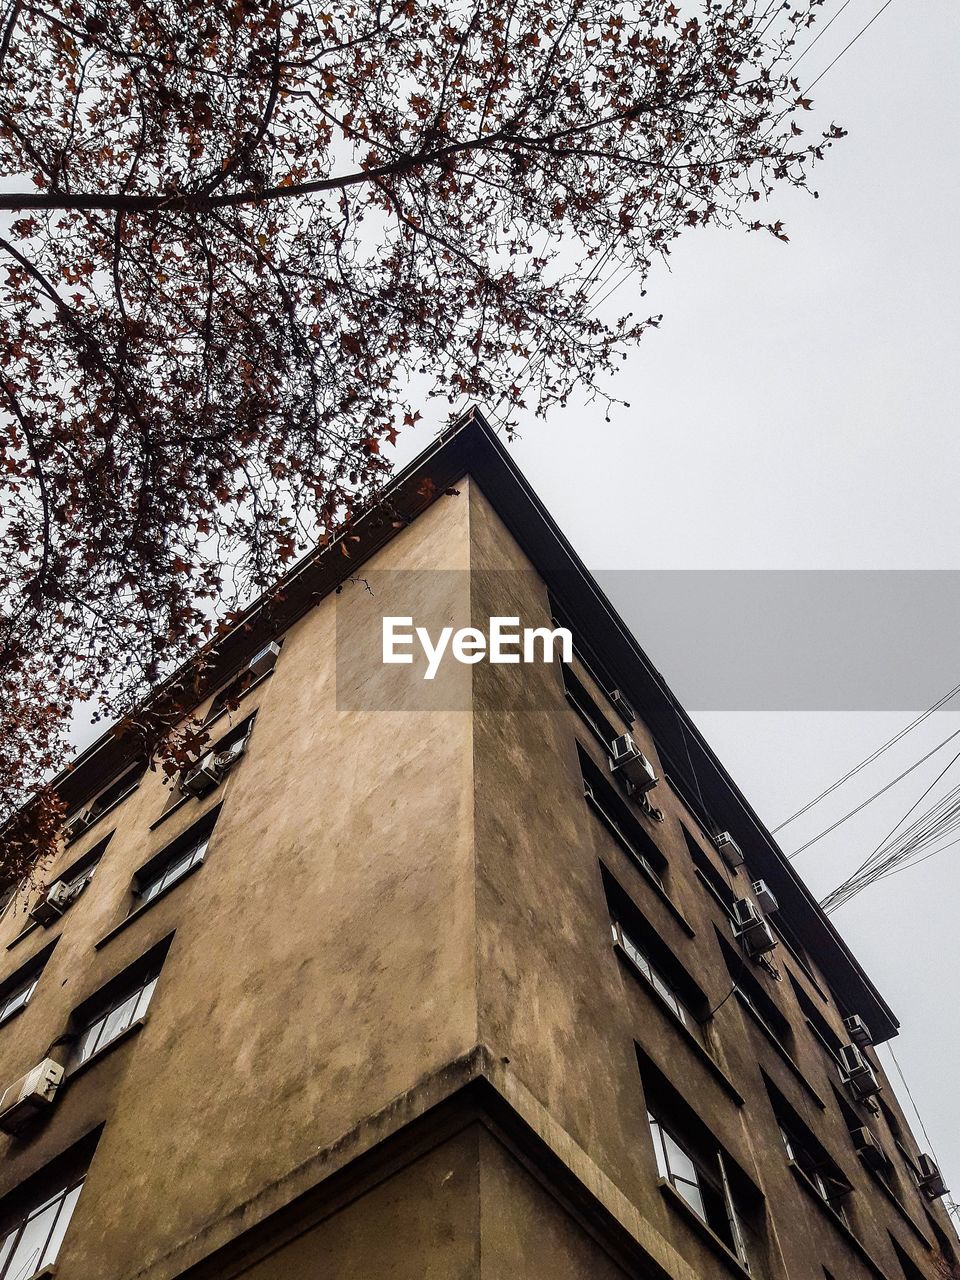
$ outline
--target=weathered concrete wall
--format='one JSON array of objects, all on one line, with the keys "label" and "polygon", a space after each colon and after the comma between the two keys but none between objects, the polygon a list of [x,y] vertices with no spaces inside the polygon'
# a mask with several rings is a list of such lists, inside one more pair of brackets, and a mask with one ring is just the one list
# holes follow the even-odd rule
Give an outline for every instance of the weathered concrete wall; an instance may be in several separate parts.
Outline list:
[{"label": "weathered concrete wall", "polygon": [[[144,1028],[89,1066],[67,1089],[46,1123],[21,1141],[3,1138],[0,1192],[16,1185],[98,1121],[107,1123],[61,1256],[61,1273],[74,1280],[128,1278],[266,1189],[423,1078],[470,1049],[476,1039],[471,730],[469,710],[416,713],[337,712],[333,632],[366,593],[355,585],[322,602],[287,634],[275,673],[242,702],[237,717],[260,710],[247,753],[222,787],[202,802],[192,800],[152,832],[167,795],[156,774],[63,856],[65,866],[115,825],[109,850],[89,888],[52,931],[37,931],[1,958],[8,973],[58,933],[61,937],[29,1007],[0,1031],[0,1081],[11,1081],[41,1058],[49,1042],[64,1030],[73,1007],[174,929],[175,934]],[[127,910],[133,872],[210,807],[224,803],[204,866],[98,951],[93,946]],[[363,569],[367,579],[397,568],[466,568],[469,559],[467,493],[437,503]],[[436,574],[435,591],[464,592],[464,574]],[[23,921],[8,912],[0,942],[9,942]],[[463,606],[454,598],[428,602],[444,615]]]}]

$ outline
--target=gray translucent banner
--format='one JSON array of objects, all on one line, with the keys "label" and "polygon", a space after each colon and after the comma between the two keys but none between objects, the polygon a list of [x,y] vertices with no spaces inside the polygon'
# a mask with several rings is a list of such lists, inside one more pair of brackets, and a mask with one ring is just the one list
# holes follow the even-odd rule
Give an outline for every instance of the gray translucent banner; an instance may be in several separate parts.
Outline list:
[{"label": "gray translucent banner", "polygon": [[[925,709],[960,681],[960,571],[595,571],[595,579],[681,702],[691,711],[772,710],[912,711]],[[429,661],[419,642],[407,647],[415,660],[409,665],[388,665],[383,662],[383,618],[406,617],[436,640],[443,629],[487,628],[490,616],[518,616],[521,628],[551,626],[548,592],[537,574],[520,570],[402,570],[366,570],[364,579],[345,585],[337,599],[337,700],[340,710],[434,710],[469,707],[475,679],[484,679],[504,707],[535,709],[551,698],[558,671],[543,664],[490,667],[486,659],[473,666],[459,663],[448,646],[432,680],[423,679]]]}]

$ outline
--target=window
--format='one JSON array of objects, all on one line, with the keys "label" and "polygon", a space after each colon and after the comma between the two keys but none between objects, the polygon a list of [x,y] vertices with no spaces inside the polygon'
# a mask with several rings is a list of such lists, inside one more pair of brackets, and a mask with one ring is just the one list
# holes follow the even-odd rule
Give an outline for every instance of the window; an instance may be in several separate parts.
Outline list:
[{"label": "window", "polygon": [[792,1051],[793,1035],[790,1023],[752,972],[745,956],[731,947],[718,933],[718,939],[723,957],[738,1000],[745,1006],[764,1032],[789,1056]]},{"label": "window", "polygon": [[214,826],[220,811],[219,805],[137,872],[134,883],[134,897],[130,908],[131,912],[141,909],[172,887],[203,862]]},{"label": "window", "polygon": [[80,1065],[112,1042],[145,1014],[158,979],[158,973],[141,980],[135,990],[121,997],[85,1027],[78,1040],[75,1056],[75,1065]]},{"label": "window", "polygon": [[734,903],[738,896],[723,874],[716,868],[709,857],[699,846],[685,826],[681,826],[691,859],[700,878],[728,915],[732,915]]},{"label": "window", "polygon": [[742,1224],[730,1191],[722,1155],[718,1148],[715,1154],[715,1163],[700,1164],[656,1115],[648,1113],[659,1175],[671,1184],[686,1202],[749,1270],[749,1266]]},{"label": "window", "polygon": [[[257,713],[256,709],[204,751],[199,760],[183,769],[170,789],[161,817],[165,816],[186,802],[190,796],[201,797],[220,784],[228,771],[240,759],[253,728]],[[196,788],[184,784],[191,775],[199,774],[204,762],[212,761],[216,757],[223,757]]]},{"label": "window", "polygon": [[837,1033],[822,1016],[792,974],[788,973],[791,985],[801,1010],[812,1032],[830,1056],[839,1064],[841,1048],[844,1042]]},{"label": "window", "polygon": [[695,983],[637,906],[606,867],[601,862],[601,875],[610,916],[614,945],[629,965],[629,969],[643,979],[678,1020],[706,1047],[704,1031],[698,1011],[705,1011],[709,1003],[705,994]]},{"label": "window", "polygon": [[601,710],[582,683],[567,664],[561,664],[561,672],[566,695],[571,705],[596,738],[605,751],[609,752],[613,741],[622,731],[614,727]]},{"label": "window", "polygon": [[138,763],[126,771],[113,783],[97,796],[87,810],[87,827],[96,821],[117,805],[138,787],[143,771],[143,765]]},{"label": "window", "polygon": [[105,1049],[144,1017],[154,992],[166,952],[172,939],[171,935],[140,960],[77,1010],[72,1020],[77,1032],[71,1067],[76,1069]]},{"label": "window", "polygon": [[55,942],[45,948],[41,953],[19,969],[0,988],[0,1024],[4,1023],[24,1009],[32,997],[37,986],[44,967],[56,944]]},{"label": "window", "polygon": [[685,1005],[675,989],[624,930],[618,922],[614,922],[612,926],[614,941],[623,951],[637,971],[641,974],[680,1021],[691,1030],[700,1025],[693,1014]]},{"label": "window", "polygon": [[846,1222],[846,1217],[843,1202],[852,1189],[831,1160],[822,1157],[805,1142],[802,1136],[798,1137],[795,1129],[781,1122],[780,1133],[788,1159],[796,1165],[823,1200]]},{"label": "window", "polygon": [[34,992],[39,981],[40,970],[36,969],[27,976],[19,980],[10,991],[0,997],[0,1023],[2,1023],[26,1006]]},{"label": "window", "polygon": [[0,1280],[25,1280],[55,1261],[83,1186],[84,1179],[80,1178],[59,1190],[28,1211],[22,1219],[9,1229],[0,1241]]},{"label": "window", "polygon": [[845,1203],[852,1190],[851,1184],[839,1167],[801,1118],[764,1073],[763,1077],[778,1126],[786,1155],[805,1183],[845,1224],[849,1226]]},{"label": "window", "polygon": [[634,709],[610,673],[578,636],[578,631],[550,593],[551,618],[555,625],[562,626],[568,629],[573,637],[573,652],[575,657],[597,686],[604,694],[618,714],[622,716],[629,726],[637,717]]},{"label": "window", "polygon": [[766,1255],[764,1202],[762,1194],[739,1164],[720,1144],[699,1116],[641,1049],[636,1045],[658,1174],[683,1200],[689,1208],[752,1274],[763,1275]]},{"label": "window", "polygon": [[596,814],[618,842],[660,889],[664,889],[662,874],[666,867],[666,860],[631,809],[596,765],[578,744],[578,750],[585,797]]}]

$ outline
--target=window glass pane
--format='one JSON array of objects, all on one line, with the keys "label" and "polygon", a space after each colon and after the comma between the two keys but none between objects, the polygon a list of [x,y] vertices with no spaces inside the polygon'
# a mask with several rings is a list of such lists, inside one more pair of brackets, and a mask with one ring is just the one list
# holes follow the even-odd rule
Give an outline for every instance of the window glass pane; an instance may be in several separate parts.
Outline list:
[{"label": "window glass pane", "polygon": [[104,1021],[104,1027],[98,1048],[109,1043],[127,1028],[133,1019],[133,1013],[139,995],[139,991],[129,996],[109,1013]]},{"label": "window glass pane", "polygon": [[157,983],[157,978],[153,977],[144,987],[138,996],[135,1008],[132,1016],[131,1021],[135,1021],[142,1016],[146,1011]]},{"label": "window glass pane", "polygon": [[60,1205],[59,1196],[56,1201],[37,1213],[27,1221],[13,1251],[8,1264],[4,1280],[13,1280],[32,1276],[41,1266],[40,1260],[43,1254]]},{"label": "window glass pane", "polygon": [[664,1143],[671,1176],[675,1178],[679,1177],[696,1184],[698,1179],[696,1168],[693,1162],[687,1154],[676,1142],[668,1132],[663,1131]]},{"label": "window glass pane", "polygon": [[0,1276],[4,1275],[3,1268],[13,1247],[18,1228],[14,1228],[6,1236],[0,1244]]},{"label": "window glass pane", "polygon": [[696,1183],[690,1183],[683,1179],[673,1179],[674,1187],[700,1218],[706,1221],[706,1215],[699,1187]]},{"label": "window glass pane", "polygon": [[81,1033],[78,1039],[75,1052],[78,1063],[82,1063],[94,1052],[99,1034],[102,1028],[104,1019],[100,1018]]},{"label": "window glass pane", "polygon": [[663,1146],[662,1131],[658,1122],[652,1115],[648,1113],[648,1119],[653,1137],[656,1160],[659,1176],[668,1180],[670,1175],[664,1154]]},{"label": "window glass pane", "polygon": [[65,1197],[52,1234],[41,1261],[41,1266],[46,1266],[51,1264],[55,1261],[82,1188],[82,1184],[69,1191]]}]

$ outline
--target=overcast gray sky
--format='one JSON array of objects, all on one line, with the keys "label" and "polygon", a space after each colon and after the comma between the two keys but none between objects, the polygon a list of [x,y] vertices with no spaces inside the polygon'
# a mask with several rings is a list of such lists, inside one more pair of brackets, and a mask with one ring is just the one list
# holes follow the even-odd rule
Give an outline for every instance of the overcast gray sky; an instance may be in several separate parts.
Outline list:
[{"label": "overcast gray sky", "polygon": [[[545,423],[527,422],[514,456],[584,559],[593,569],[960,569],[956,407],[960,400],[957,222],[960,193],[956,80],[960,9],[953,0],[895,0],[814,90],[818,106],[851,131],[817,176],[820,199],[779,197],[792,242],[785,246],[766,236],[699,232],[687,235],[637,308],[665,313],[664,323],[628,360],[618,390],[633,404],[607,425],[595,407],[574,404]],[[960,967],[960,846],[868,890],[833,917],[904,1024],[894,1047],[951,1184],[960,1198],[960,1004],[952,985]],[[886,704],[883,712],[691,712],[761,816],[774,826],[912,718]],[[938,757],[797,860],[817,895],[827,891],[879,842],[947,762]],[[940,712],[857,780],[781,835],[788,851],[852,807],[960,725],[960,716]],[[881,0],[854,0],[802,64],[806,86],[880,7]],[[620,573],[605,583],[682,701],[686,695],[677,662],[645,636],[642,612]],[[929,618],[914,618],[918,665],[933,640]],[[703,617],[703,646],[719,618]],[[877,634],[869,661],[883,654],[884,635]]]}]

